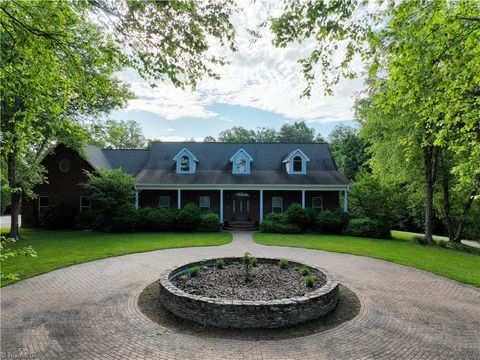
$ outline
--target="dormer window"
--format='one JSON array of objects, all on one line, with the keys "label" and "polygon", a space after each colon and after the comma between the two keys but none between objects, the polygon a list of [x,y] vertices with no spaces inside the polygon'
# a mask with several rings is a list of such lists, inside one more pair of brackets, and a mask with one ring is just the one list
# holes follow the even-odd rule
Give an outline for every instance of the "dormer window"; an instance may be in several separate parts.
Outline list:
[{"label": "dormer window", "polygon": [[181,158],[180,166],[181,172],[189,172],[190,170],[190,157],[187,155],[183,155]]},{"label": "dormer window", "polygon": [[301,174],[302,170],[303,159],[299,156],[295,156],[293,159],[293,172],[297,173],[300,172]]},{"label": "dormer window", "polygon": [[250,169],[252,160],[254,159],[242,148],[241,147],[230,159],[231,164],[232,162],[232,173],[235,174],[239,175],[246,174],[250,174]]},{"label": "dormer window", "polygon": [[307,166],[307,162],[311,160],[308,157],[304,152],[299,149],[296,149],[288,154],[286,158],[282,162],[285,163],[286,169],[288,174],[306,174]]},{"label": "dormer window", "polygon": [[196,169],[196,165],[199,161],[188,149],[184,148],[172,159],[176,162],[176,172],[180,174],[191,174],[195,173]]}]

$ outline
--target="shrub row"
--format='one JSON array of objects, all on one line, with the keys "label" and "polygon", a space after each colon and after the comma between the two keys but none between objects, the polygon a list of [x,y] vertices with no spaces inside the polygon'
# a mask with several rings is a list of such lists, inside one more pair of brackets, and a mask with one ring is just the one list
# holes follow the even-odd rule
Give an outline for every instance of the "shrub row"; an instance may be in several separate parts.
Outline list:
[{"label": "shrub row", "polygon": [[211,232],[220,230],[220,220],[218,215],[214,213],[210,213],[202,214],[196,205],[192,203],[187,205],[180,210],[176,209],[148,208],[135,209],[133,205],[128,204],[120,206],[111,217],[107,226],[102,222],[97,220],[102,217],[94,210],[79,213],[74,210],[67,204],[50,204],[41,215],[41,226],[52,229],[72,228],[83,229],[93,229],[103,231],[121,232],[144,231],[160,232],[165,231],[206,231]]},{"label": "shrub row", "polygon": [[269,233],[288,233],[293,234],[308,231],[317,231],[322,233],[337,234],[343,233],[348,235],[381,238],[389,237],[389,227],[381,222],[367,218],[352,219],[348,220],[348,215],[342,211],[323,211],[319,213],[310,208],[303,208],[298,204],[293,203],[284,214],[272,213],[267,215],[261,225],[261,231]]}]

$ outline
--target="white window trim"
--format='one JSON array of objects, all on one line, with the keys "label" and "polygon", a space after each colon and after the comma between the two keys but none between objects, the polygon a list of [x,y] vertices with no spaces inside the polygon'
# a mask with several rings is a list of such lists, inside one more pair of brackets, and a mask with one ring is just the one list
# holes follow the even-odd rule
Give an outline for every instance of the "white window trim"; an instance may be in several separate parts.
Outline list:
[{"label": "white window trim", "polygon": [[[196,165],[199,161],[187,148],[183,148],[180,152],[177,153],[173,159],[176,163],[176,172],[179,174],[194,174],[196,170]],[[184,172],[181,168],[181,160],[183,156],[188,156],[189,158],[189,170]]]},{"label": "white window trim", "polygon": [[[160,194],[159,199],[158,207],[164,209],[169,209],[171,206],[171,197],[168,195],[161,195]],[[161,198],[168,198],[168,205],[166,206],[161,206]]]},{"label": "white window trim", "polygon": [[[87,196],[80,196],[80,212],[84,211],[85,210],[89,210],[87,211],[91,210],[91,201],[89,197]],[[89,201],[89,205],[87,206],[82,206],[82,198],[87,198]]]},{"label": "white window trim", "polygon": [[49,202],[49,196],[39,196],[38,199],[38,213],[40,214],[42,210],[46,209],[48,206],[48,204],[46,206],[42,206],[40,205],[41,203],[41,199],[44,198],[48,199],[48,203]]},{"label": "white window trim", "polygon": [[208,210],[204,212],[210,212],[211,210],[211,197],[209,196],[200,196],[199,199],[199,209],[203,212],[205,211],[201,209],[203,208],[207,208],[207,206],[202,206],[202,199],[208,199]]},{"label": "white window trim", "polygon": [[[306,154],[301,150],[297,149],[293,151],[285,158],[286,159],[282,162],[285,163],[287,173],[293,175],[305,175],[306,173],[307,168],[307,164],[310,160]],[[299,155],[302,159],[302,170],[300,171],[294,171],[293,164],[293,159]]]},{"label": "white window trim", "polygon": [[[240,148],[230,159],[231,164],[232,162],[232,173],[236,175],[246,175],[250,174],[251,166],[251,162],[253,162],[253,158],[242,148]],[[237,164],[244,159],[245,163],[246,163],[245,172],[241,172],[237,170]]]},{"label": "white window trim", "polygon": [[[272,212],[276,212],[273,210],[276,208],[280,208],[280,213],[283,213],[283,196],[272,196],[271,204],[272,206]],[[274,202],[273,199],[275,198],[279,198],[281,201],[281,205],[279,206],[274,206]]]},{"label": "white window trim", "polygon": [[[320,209],[320,212],[324,211],[323,210],[324,205],[323,204],[323,197],[321,196],[314,196],[316,197],[312,197],[312,208],[313,210]],[[315,207],[314,206],[314,199],[320,199],[321,206],[319,207],[321,208]]]}]

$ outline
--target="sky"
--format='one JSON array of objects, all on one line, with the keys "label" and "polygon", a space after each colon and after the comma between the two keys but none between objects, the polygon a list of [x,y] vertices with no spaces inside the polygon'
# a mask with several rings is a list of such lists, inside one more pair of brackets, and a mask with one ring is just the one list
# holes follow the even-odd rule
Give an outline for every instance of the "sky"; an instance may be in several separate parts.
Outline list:
[{"label": "sky", "polygon": [[[355,126],[353,110],[355,95],[362,89],[363,81],[361,77],[353,80],[342,80],[334,89],[334,95],[325,97],[320,84],[314,87],[311,98],[299,98],[306,84],[297,60],[310,52],[314,45],[314,41],[307,41],[300,44],[294,44],[282,49],[275,48],[272,44],[272,35],[267,28],[256,27],[269,16],[280,15],[281,9],[277,2],[240,2],[242,10],[233,16],[232,21],[236,27],[238,51],[234,53],[222,48],[213,48],[212,51],[227,56],[231,63],[214,69],[222,76],[220,80],[205,78],[200,81],[195,91],[178,89],[168,82],[157,83],[157,87],[152,88],[131,68],[117,75],[120,79],[130,84],[137,97],[124,109],[112,112],[109,118],[126,120],[133,119],[140,123],[147,138],[169,141],[182,141],[192,138],[201,142],[205,136],[218,136],[219,132],[235,126],[242,126],[249,129],[268,126],[278,129],[284,124],[303,120],[324,137],[339,123]],[[254,29],[260,32],[260,38],[255,41],[246,29]],[[357,58],[354,62],[355,68],[360,71],[363,65]]]}]

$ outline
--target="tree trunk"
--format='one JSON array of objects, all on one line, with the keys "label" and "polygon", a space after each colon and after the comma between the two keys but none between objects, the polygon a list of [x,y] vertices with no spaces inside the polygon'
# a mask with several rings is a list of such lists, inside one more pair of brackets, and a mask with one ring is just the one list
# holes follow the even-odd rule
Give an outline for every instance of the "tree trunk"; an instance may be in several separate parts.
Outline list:
[{"label": "tree trunk", "polygon": [[470,209],[474,199],[479,189],[479,185],[480,179],[479,181],[478,177],[476,182],[475,187],[470,194],[466,204],[464,207],[463,213],[453,240],[455,242],[459,242],[463,239],[461,239],[465,222],[465,218]]},{"label": "tree trunk", "polygon": [[16,178],[17,148],[13,152],[8,155],[7,163],[8,171],[8,179],[9,187],[11,190],[11,225],[9,235],[9,237],[13,238],[18,241],[19,237],[19,231],[18,220],[21,196],[20,195],[20,191],[18,188]]},{"label": "tree trunk", "polygon": [[426,194],[425,203],[425,239],[428,244],[433,244],[433,200],[435,177],[436,163],[437,153],[433,146],[426,146],[424,150],[425,184],[425,190]]},{"label": "tree trunk", "polygon": [[455,233],[455,227],[453,219],[451,213],[450,190],[450,175],[449,170],[445,164],[445,160],[443,156],[441,156],[441,169],[442,183],[443,201],[444,215],[449,239],[450,243],[454,241]]}]

